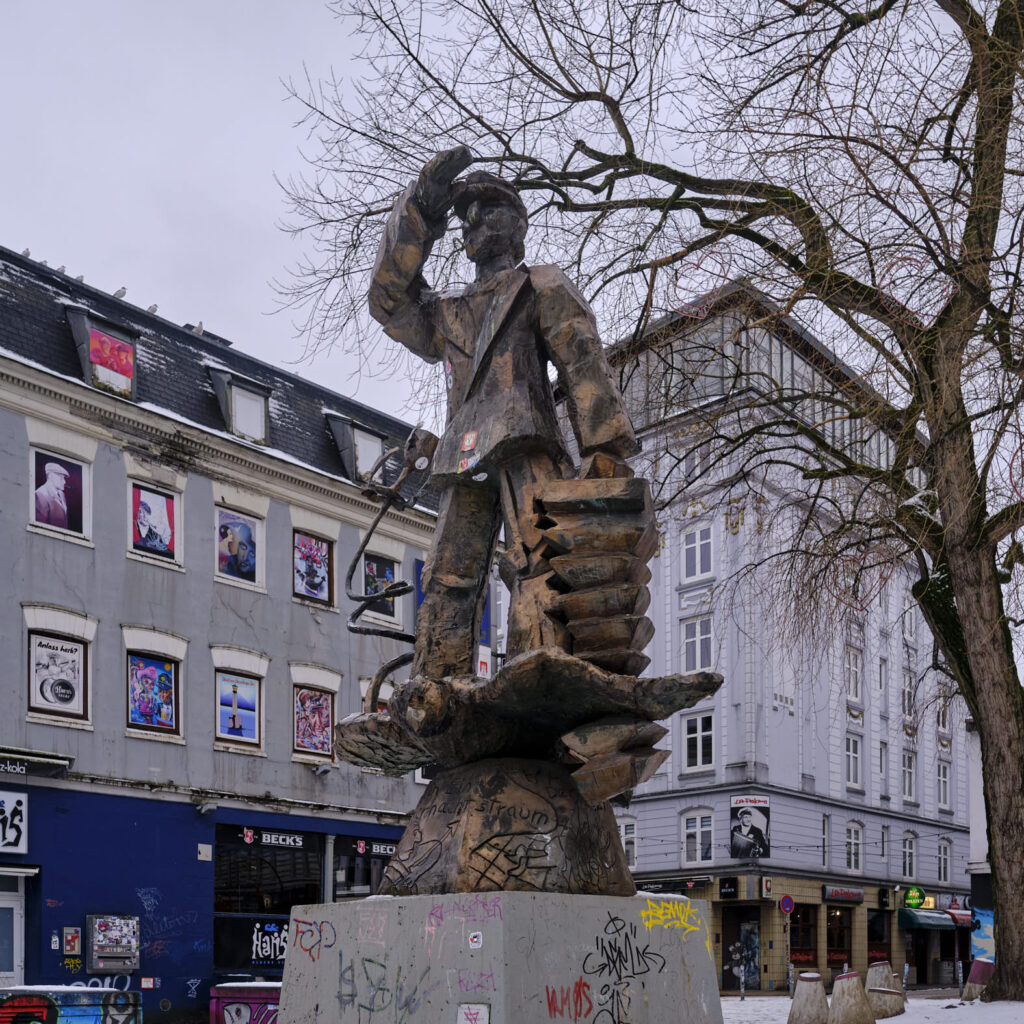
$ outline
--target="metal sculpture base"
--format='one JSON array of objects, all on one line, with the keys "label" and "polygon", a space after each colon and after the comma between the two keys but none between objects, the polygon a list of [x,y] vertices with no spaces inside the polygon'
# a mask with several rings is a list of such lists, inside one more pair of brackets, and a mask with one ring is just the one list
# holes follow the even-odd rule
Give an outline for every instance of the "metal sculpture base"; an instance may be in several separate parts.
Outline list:
[{"label": "metal sculpture base", "polygon": [[566,767],[546,761],[508,758],[479,761],[439,773],[424,793],[386,870],[379,893],[399,896],[454,892],[524,891],[631,896],[636,892],[618,836],[613,812],[607,802],[588,804]]},{"label": "metal sculpture base", "polygon": [[388,898],[294,907],[292,913],[277,1024],[367,1024],[398,1021],[412,1024],[524,1024],[558,1019],[589,1024],[722,1024],[722,1011],[713,961],[707,904],[678,896],[637,896],[632,898],[503,892]]}]

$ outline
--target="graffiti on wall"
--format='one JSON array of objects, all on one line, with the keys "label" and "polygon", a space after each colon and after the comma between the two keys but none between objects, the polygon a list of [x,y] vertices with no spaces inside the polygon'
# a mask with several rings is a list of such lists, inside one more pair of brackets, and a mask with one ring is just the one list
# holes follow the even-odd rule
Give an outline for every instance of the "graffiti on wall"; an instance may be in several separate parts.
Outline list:
[{"label": "graffiti on wall", "polygon": [[114,989],[105,989],[98,1000],[84,997],[84,993],[68,992],[17,994],[0,998],[0,1024],[59,1024],[64,1018],[77,1024],[128,1024],[142,1015],[136,994]]}]

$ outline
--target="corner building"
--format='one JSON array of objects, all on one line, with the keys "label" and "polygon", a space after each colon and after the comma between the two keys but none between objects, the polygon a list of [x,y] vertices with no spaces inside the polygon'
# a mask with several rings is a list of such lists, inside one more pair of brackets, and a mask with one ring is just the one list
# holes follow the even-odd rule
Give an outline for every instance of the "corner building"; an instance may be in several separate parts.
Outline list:
[{"label": "corner building", "polygon": [[[911,984],[953,984],[958,958],[965,968],[970,959],[970,908],[966,708],[931,669],[932,641],[909,590],[913,579],[900,565],[885,569],[859,595],[822,594],[836,620],[824,647],[801,641],[799,624],[778,614],[765,579],[776,553],[771,526],[789,482],[782,471],[727,488],[726,480],[740,468],[735,461],[714,464],[700,438],[714,414],[764,402],[766,387],[835,393],[852,374],[832,352],[752,289],[737,284],[654,326],[640,346],[613,350],[613,360],[628,380],[627,400],[644,449],[636,469],[661,485],[661,548],[652,563],[650,674],[715,670],[726,680],[717,694],[667,721],[670,756],[654,779],[636,789],[629,807],[616,813],[638,888],[656,892],[679,892],[710,901],[714,952],[722,989],[776,990],[787,986],[787,969],[820,971],[827,983],[848,968],[863,972],[875,960],[886,959]],[[865,428],[837,418],[824,425],[833,443],[865,443],[879,461],[891,454],[884,435],[859,436]]]},{"label": "corner building", "polygon": [[[363,495],[360,480],[388,447],[405,442],[408,425],[243,354],[223,338],[162,319],[25,258],[0,249],[0,688],[0,986],[69,984],[141,990],[147,1021],[206,1021],[212,983],[281,977],[290,906],[370,894],[422,789],[412,777],[397,780],[332,761],[333,723],[355,711],[379,665],[409,648],[392,639],[348,634],[345,573],[379,507]],[[432,536],[433,514],[418,506],[387,514],[355,568],[354,587],[372,593],[394,579],[414,580]],[[416,593],[372,605],[363,623],[409,631],[416,613]]]}]

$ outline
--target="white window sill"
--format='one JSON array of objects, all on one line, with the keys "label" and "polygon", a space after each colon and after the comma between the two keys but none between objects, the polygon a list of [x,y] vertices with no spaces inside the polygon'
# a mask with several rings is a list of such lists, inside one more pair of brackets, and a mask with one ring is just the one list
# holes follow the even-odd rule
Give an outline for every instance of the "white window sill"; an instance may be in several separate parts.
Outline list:
[{"label": "white window sill", "polygon": [[172,559],[161,558],[158,556],[148,555],[132,550],[125,552],[128,559],[150,565],[157,566],[184,574],[186,570],[182,564]]},{"label": "white window sill", "polygon": [[264,585],[226,576],[215,572],[214,577],[215,582],[232,587],[254,593],[264,594],[268,593]]},{"label": "white window sill", "polygon": [[323,603],[308,599],[303,598],[293,593],[292,600],[293,603],[307,607],[315,611],[325,612],[333,614],[340,614],[340,608],[335,605]]},{"label": "white window sill", "polygon": [[46,527],[31,523],[26,526],[28,532],[35,534],[65,541],[94,550],[95,544],[85,536],[55,527]]},{"label": "white window sill", "polygon": [[333,761],[333,754],[317,754],[307,751],[302,752],[293,752],[291,759],[292,763],[307,765],[318,766],[326,764],[330,765]]},{"label": "white window sill", "polygon": [[370,610],[365,610],[356,621],[356,624],[363,624],[380,625],[400,630],[404,629],[402,622],[397,616],[393,617],[374,612]]},{"label": "white window sill", "polygon": [[186,745],[186,739],[179,735],[164,734],[153,732],[139,730],[128,727],[125,731],[125,736],[129,738],[136,738],[156,742],[169,743],[179,745]]},{"label": "white window sill", "polygon": [[53,725],[62,727],[87,731],[94,731],[94,727],[89,719],[73,719],[30,710],[25,717],[26,722],[38,724]]},{"label": "white window sill", "polygon": [[249,745],[227,741],[222,738],[214,740],[213,749],[218,751],[264,758],[268,756],[261,746]]}]

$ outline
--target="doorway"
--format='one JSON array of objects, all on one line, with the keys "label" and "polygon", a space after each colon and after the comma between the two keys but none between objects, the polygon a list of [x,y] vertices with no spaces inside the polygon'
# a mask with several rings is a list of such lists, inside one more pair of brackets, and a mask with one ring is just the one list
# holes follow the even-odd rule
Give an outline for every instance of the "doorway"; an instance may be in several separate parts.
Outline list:
[{"label": "doorway", "polygon": [[722,991],[739,991],[741,975],[747,990],[759,990],[761,985],[760,938],[760,906],[749,906],[722,907],[723,971]]},{"label": "doorway", "polygon": [[24,899],[22,877],[0,874],[0,989],[22,985],[24,981]]}]

